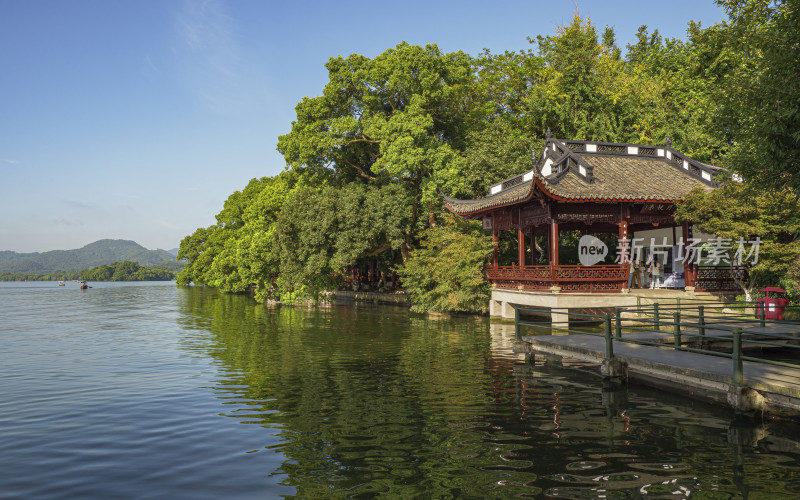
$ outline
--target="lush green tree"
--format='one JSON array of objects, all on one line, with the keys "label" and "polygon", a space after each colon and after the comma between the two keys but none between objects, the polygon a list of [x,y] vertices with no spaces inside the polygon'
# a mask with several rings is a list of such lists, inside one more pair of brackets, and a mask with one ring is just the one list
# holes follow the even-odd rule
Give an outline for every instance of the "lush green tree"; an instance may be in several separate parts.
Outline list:
[{"label": "lush green tree", "polygon": [[340,188],[329,186],[319,190],[307,187],[296,190],[281,211],[276,228],[274,245],[280,261],[280,274],[277,281],[282,301],[292,302],[308,298],[316,300],[323,291],[335,289],[340,283],[338,276],[346,267],[354,265],[360,258],[377,256],[391,250],[398,250],[406,243],[413,217],[413,209],[407,187],[399,184],[388,184],[382,187],[368,186],[357,181]]},{"label": "lush green tree", "polygon": [[[486,257],[477,235],[446,220],[439,191],[458,197],[484,196],[488,185],[531,168],[531,150],[540,148],[548,127],[556,137],[617,142],[660,144],[669,136],[675,148],[702,161],[735,168],[757,181],[763,180],[752,170],[767,165],[781,187],[791,185],[797,144],[796,83],[781,87],[796,65],[796,1],[719,0],[731,15],[731,21],[706,28],[690,22],[687,40],[666,39],[642,26],[624,58],[611,28],[600,29],[578,15],[552,35],[528,39],[537,48],[494,55],[487,51],[474,58],[461,52],[443,53],[435,45],[419,46],[403,43],[371,59],[357,54],[328,60],[328,79],[321,95],[298,102],[290,133],[279,137],[278,149],[286,159],[288,171],[276,177],[255,179],[227,199],[214,227],[200,228],[181,242],[179,259],[188,263],[178,277],[178,283],[204,283],[229,292],[254,291],[259,301],[273,296],[289,303],[316,296],[339,285],[338,275],[347,267],[377,257],[386,270],[395,266],[398,252],[409,263],[413,252],[415,263],[404,270],[404,281],[418,309],[453,310],[461,306],[473,310],[482,285],[462,277],[464,267],[457,267],[452,278],[476,287],[463,298],[447,293],[447,279],[418,271],[425,255],[460,247],[462,262],[478,263]],[[785,232],[768,230],[777,246],[764,242],[769,257],[750,274],[784,272],[792,251]],[[695,221],[707,215],[732,220],[736,217],[713,213],[720,194],[708,194],[710,201],[689,198],[682,216]],[[457,234],[475,236],[476,244],[445,242]],[[775,208],[760,203],[748,216],[756,217]],[[501,251],[514,247],[514,237],[501,236]],[[765,231],[760,225],[746,230],[737,225],[743,237]],[[770,145],[753,153],[758,137],[768,137]]]},{"label": "lush green tree", "polygon": [[294,172],[284,172],[277,176],[252,179],[245,188],[232,194],[226,201],[223,208],[216,216],[217,224],[208,228],[199,228],[181,242],[178,255],[178,260],[186,260],[187,264],[178,276],[178,283],[184,285],[191,283],[208,284],[227,292],[240,293],[253,289],[257,299],[262,300],[268,298],[278,266],[275,253],[272,249],[274,226],[280,212],[298,180]]},{"label": "lush green tree", "polygon": [[130,281],[170,281],[175,279],[176,273],[167,269],[160,267],[151,268],[143,266],[140,266],[138,270],[132,275]]},{"label": "lush green tree", "polygon": [[184,238],[179,247],[178,260],[185,260],[187,263],[184,269],[178,276],[178,283],[184,285],[191,283],[212,285],[227,291],[243,291],[230,255],[235,247],[237,233],[244,227],[244,214],[254,199],[268,182],[268,178],[251,180],[243,190],[232,193],[225,202],[223,208],[216,216],[217,224],[206,228],[199,228],[191,235]]},{"label": "lush green tree", "polygon": [[123,261],[112,266],[114,270],[113,275],[111,279],[113,281],[126,281],[130,280],[139,269],[138,263],[130,261]]},{"label": "lush green tree", "polygon": [[762,188],[779,189],[790,187],[797,192],[800,188],[800,80],[797,75],[800,67],[800,3],[796,0],[718,0],[718,4],[725,9],[730,19],[709,32],[709,38],[717,47],[715,63],[723,64],[727,73],[721,85],[715,88],[716,102],[721,107],[720,130],[733,145],[729,165],[743,175],[749,182]]},{"label": "lush green tree", "polygon": [[419,312],[430,311],[448,312],[457,311],[483,312],[487,311],[491,288],[484,276],[484,267],[493,250],[491,241],[476,222],[465,222],[454,216],[449,216],[445,224],[427,229],[423,235],[420,248],[416,249],[406,264],[398,270],[407,290],[412,309]]},{"label": "lush green tree", "polygon": [[190,235],[185,236],[180,244],[177,259],[186,263],[183,269],[177,274],[177,284],[185,286],[191,283],[200,284],[207,284],[210,280],[207,276],[215,256],[221,249],[216,243],[217,226],[211,226],[207,228],[199,228]]},{"label": "lush green tree", "polygon": [[79,271],[56,271],[58,272],[44,273],[16,273],[6,272],[0,273],[0,281],[66,281],[79,279]]},{"label": "lush green tree", "polygon": [[[742,265],[748,274],[746,280],[736,280],[745,293],[747,300],[752,300],[755,291],[759,286],[775,285],[795,269],[800,258],[800,210],[796,204],[797,194],[791,190],[773,193],[760,192],[739,182],[729,182],[720,189],[710,191],[698,188],[691,192],[678,207],[675,220],[691,222],[703,231],[730,240],[729,262],[733,265],[737,259],[733,258],[738,248],[737,241],[753,242],[759,237],[758,257],[742,258]],[[753,244],[746,244],[748,255]]]},{"label": "lush green tree", "polygon": [[123,261],[97,267],[81,271],[78,279],[89,281],[167,281],[175,279],[175,272],[161,267],[148,268],[132,261]]},{"label": "lush green tree", "polygon": [[470,167],[463,170],[449,186],[451,197],[474,198],[485,196],[490,185],[531,169],[533,165],[531,154],[535,146],[543,142],[526,134],[512,124],[510,120],[500,118],[484,123],[480,129],[476,129],[468,134],[469,144],[463,153],[464,163]]},{"label": "lush green tree", "polygon": [[800,256],[790,265],[785,277],[781,280],[781,284],[788,293],[793,302],[797,304],[800,303]]},{"label": "lush green tree", "polygon": [[87,270],[81,272],[80,277],[81,279],[95,281],[112,281],[114,274],[115,270],[112,265],[103,265]]},{"label": "lush green tree", "polygon": [[252,180],[241,194],[220,213],[218,220],[231,222],[223,222],[227,236],[224,240],[221,251],[214,258],[209,273],[210,283],[224,291],[238,293],[247,291],[252,287],[257,299],[261,301],[269,297],[273,286],[272,282],[278,270],[278,263],[276,255],[272,248],[275,226],[278,216],[296,183],[297,176],[291,172],[284,172],[278,176]]},{"label": "lush green tree", "polygon": [[541,128],[550,128],[556,137],[619,142],[640,142],[644,139],[650,139],[648,121],[653,113],[649,112],[658,98],[658,88],[655,81],[643,72],[630,71],[620,56],[620,51],[615,44],[613,30],[606,28],[601,39],[596,28],[589,19],[584,20],[576,14],[570,25],[559,27],[555,36],[537,36],[538,51],[544,66],[540,82],[529,90],[526,111],[539,120]]},{"label": "lush green tree", "polygon": [[296,107],[297,119],[293,122],[291,132],[279,137],[278,148],[291,168],[315,178],[328,179],[339,185],[357,180],[379,185],[389,181],[402,183],[409,189],[409,198],[415,206],[414,217],[425,216],[432,222],[441,202],[438,188],[457,181],[457,176],[463,169],[463,161],[457,152],[463,148],[470,111],[466,96],[473,79],[472,58],[461,52],[443,54],[436,45],[417,46],[402,43],[372,59],[359,55],[331,58],[326,65],[330,78],[321,96],[303,99]]},{"label": "lush green tree", "polygon": [[[548,127],[555,137],[603,141],[660,144],[670,135],[676,148],[692,147],[692,152],[706,153],[699,159],[710,160],[706,144],[712,137],[705,135],[708,112],[700,105],[709,102],[700,66],[692,62],[693,45],[676,40],[664,40],[655,32],[650,36],[645,25],[640,28],[637,43],[628,47],[628,57],[623,59],[612,28],[605,28],[601,34],[590,20],[576,15],[569,25],[558,28],[556,34],[529,39],[539,50],[493,55],[486,52],[477,60],[477,81],[472,99],[477,102],[482,97],[495,105],[488,116],[503,118],[513,132],[510,136],[516,144],[522,136],[539,148]],[[485,120],[469,121],[473,134],[483,129]],[[681,131],[691,128],[689,134]]]},{"label": "lush green tree", "polygon": [[720,49],[709,34],[712,29],[702,29],[699,24],[690,21],[687,41],[676,39],[663,39],[656,30],[650,35],[647,26],[642,25],[637,33],[637,43],[627,46],[626,69],[629,74],[638,75],[637,80],[646,85],[649,91],[640,95],[647,97],[638,101],[642,115],[634,126],[638,133],[638,141],[644,143],[662,143],[668,136],[672,141],[673,147],[698,160],[718,164],[722,161],[729,147],[719,127],[717,116],[718,106],[713,97],[713,89],[719,85],[723,85],[727,67],[719,62],[717,56]]}]

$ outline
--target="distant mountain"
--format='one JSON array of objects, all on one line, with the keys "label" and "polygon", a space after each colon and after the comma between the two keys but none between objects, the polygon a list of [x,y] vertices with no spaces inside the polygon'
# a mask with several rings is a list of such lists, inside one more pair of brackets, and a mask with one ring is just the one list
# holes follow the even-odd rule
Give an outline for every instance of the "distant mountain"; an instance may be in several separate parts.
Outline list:
[{"label": "distant mountain", "polygon": [[39,253],[19,253],[11,251],[0,251],[0,272],[19,273],[45,273],[57,271],[78,271],[116,262],[131,261],[136,262],[143,266],[161,266],[174,270],[182,269],[183,264],[176,262],[175,255],[164,250],[149,250],[133,241],[105,239],[87,245],[79,249],[69,250],[57,250]]}]

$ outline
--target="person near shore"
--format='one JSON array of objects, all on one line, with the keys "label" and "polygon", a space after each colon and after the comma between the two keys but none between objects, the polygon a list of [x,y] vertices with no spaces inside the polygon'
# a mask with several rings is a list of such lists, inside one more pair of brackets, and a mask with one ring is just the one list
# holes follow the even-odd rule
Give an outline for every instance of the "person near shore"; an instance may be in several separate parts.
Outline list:
[{"label": "person near shore", "polygon": [[628,285],[628,289],[632,288],[632,281],[635,270],[635,266],[632,260],[629,264],[629,272]]},{"label": "person near shore", "polygon": [[638,267],[638,262],[631,260],[630,263],[629,275],[628,286],[629,289],[634,288],[641,288],[641,282],[640,275]]},{"label": "person near shore", "polygon": [[639,262],[638,260],[637,266],[639,277],[639,284],[640,288],[645,288],[646,278],[646,267],[644,261],[640,260]]},{"label": "person near shore", "polygon": [[656,289],[661,288],[662,279],[663,273],[663,269],[657,259],[654,259],[651,268],[651,280],[650,287],[651,289],[655,288]]}]

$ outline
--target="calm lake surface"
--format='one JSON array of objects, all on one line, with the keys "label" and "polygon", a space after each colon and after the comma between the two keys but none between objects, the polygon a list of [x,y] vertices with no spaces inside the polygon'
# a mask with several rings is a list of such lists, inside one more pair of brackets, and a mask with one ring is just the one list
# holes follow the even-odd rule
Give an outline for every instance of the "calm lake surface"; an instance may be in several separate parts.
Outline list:
[{"label": "calm lake surface", "polygon": [[45,282],[0,284],[0,498],[58,498],[400,498],[797,498],[800,494],[800,436],[796,427],[785,423],[758,424],[736,418],[729,410],[638,386],[604,391],[600,378],[580,371],[523,362],[509,350],[514,326],[474,317],[431,319],[399,307],[342,305],[320,310],[263,307],[246,297],[223,295],[204,288],[179,289],[171,283],[93,283],[90,291]]}]

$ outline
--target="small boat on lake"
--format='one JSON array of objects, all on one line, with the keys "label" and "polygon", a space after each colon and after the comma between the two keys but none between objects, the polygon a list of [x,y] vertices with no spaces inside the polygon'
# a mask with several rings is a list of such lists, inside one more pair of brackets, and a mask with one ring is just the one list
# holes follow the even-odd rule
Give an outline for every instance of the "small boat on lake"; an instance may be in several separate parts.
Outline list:
[{"label": "small boat on lake", "polygon": [[58,286],[66,286],[65,282],[63,281],[59,281],[58,284]]},{"label": "small boat on lake", "polygon": [[90,288],[86,282],[87,281],[81,281],[80,284],[80,289],[86,289]]}]

